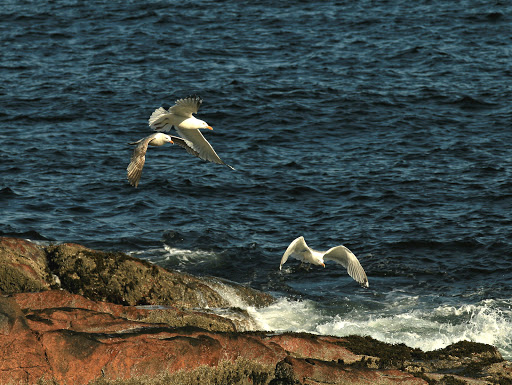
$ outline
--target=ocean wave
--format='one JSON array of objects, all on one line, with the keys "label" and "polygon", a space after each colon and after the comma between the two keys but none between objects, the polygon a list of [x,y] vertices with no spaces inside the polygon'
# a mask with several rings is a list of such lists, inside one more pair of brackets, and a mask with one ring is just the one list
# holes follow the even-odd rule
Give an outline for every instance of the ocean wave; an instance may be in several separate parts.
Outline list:
[{"label": "ocean wave", "polygon": [[217,258],[218,258],[219,254],[214,252],[209,251],[197,250],[191,250],[176,248],[165,245],[164,244],[164,248],[166,252],[166,259],[169,260],[174,259],[182,263],[192,262],[196,263],[205,261],[209,262]]},{"label": "ocean wave", "polygon": [[484,301],[478,304],[456,305],[442,305],[433,309],[410,309],[402,313],[387,315],[372,314],[364,316],[360,314],[341,316],[337,315],[316,326],[315,330],[322,334],[333,334],[339,336],[344,336],[352,334],[365,335],[390,343],[404,343],[410,347],[419,348],[425,351],[441,349],[453,343],[464,340],[490,344],[496,346],[507,360],[512,358],[512,311],[504,311],[502,307],[497,307],[493,301]]},{"label": "ocean wave", "polygon": [[505,359],[512,359],[512,302],[508,300],[485,300],[475,304],[453,305],[444,304],[432,308],[421,305],[416,296],[399,295],[387,305],[373,309],[355,304],[345,307],[345,313],[339,314],[312,300],[293,300],[283,296],[270,306],[258,309],[247,306],[232,293],[219,290],[220,294],[229,299],[232,305],[248,311],[256,323],[255,329],[278,332],[307,332],[317,334],[342,336],[355,335],[369,336],[388,343],[403,343],[411,347],[428,351],[440,349],[459,341],[466,340],[493,345],[499,349]]},{"label": "ocean wave", "polygon": [[220,254],[212,251],[207,251],[198,249],[194,250],[163,245],[163,247],[151,248],[138,251],[129,251],[128,254],[141,258],[164,267],[180,270],[191,265],[198,269],[203,265],[215,264],[221,256]]}]

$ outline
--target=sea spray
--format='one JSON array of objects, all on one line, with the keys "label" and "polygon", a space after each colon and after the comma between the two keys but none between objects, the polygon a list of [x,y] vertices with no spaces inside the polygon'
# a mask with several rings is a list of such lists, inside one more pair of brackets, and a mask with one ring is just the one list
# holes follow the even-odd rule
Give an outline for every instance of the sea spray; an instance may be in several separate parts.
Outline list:
[{"label": "sea spray", "polygon": [[326,318],[315,327],[314,331],[323,334],[342,336],[354,334],[361,335],[367,335],[382,341],[392,343],[404,343],[409,346],[427,351],[443,348],[453,343],[463,340],[490,344],[496,346],[507,360],[512,358],[512,353],[510,349],[512,336],[512,320],[511,313],[506,314],[500,309],[493,306],[492,301],[484,301],[474,305],[450,306],[443,305],[432,309],[411,309],[407,312],[392,315],[366,314],[359,313],[355,314],[336,315],[331,318]]},{"label": "sea spray", "polygon": [[409,301],[401,299],[402,306],[390,307],[379,313],[374,310],[355,308],[344,314],[333,314],[332,309],[321,308],[312,300],[292,300],[285,297],[279,298],[275,303],[259,309],[245,304],[242,298],[231,288],[218,282],[211,286],[234,307],[245,310],[253,321],[247,330],[260,330],[280,332],[307,332],[315,334],[342,336],[354,335],[369,336],[388,343],[404,343],[409,346],[427,351],[440,349],[462,340],[491,344],[497,347],[506,359],[512,358],[512,311],[503,312],[503,302],[497,305],[494,300],[485,300],[480,303],[457,306],[441,305],[431,309],[407,307],[403,303],[415,304],[417,300],[411,297]]}]

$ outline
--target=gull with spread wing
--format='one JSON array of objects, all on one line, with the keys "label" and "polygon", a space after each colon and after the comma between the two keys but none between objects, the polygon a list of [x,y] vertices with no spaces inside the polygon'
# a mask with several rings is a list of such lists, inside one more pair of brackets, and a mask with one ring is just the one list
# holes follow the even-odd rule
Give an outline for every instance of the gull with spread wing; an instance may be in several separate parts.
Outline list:
[{"label": "gull with spread wing", "polygon": [[307,245],[303,236],[300,236],[289,245],[281,260],[280,266],[280,270],[289,257],[293,257],[301,261],[325,267],[324,261],[332,260],[340,264],[347,269],[348,274],[363,287],[369,287],[368,279],[365,272],[357,258],[349,249],[342,245],[334,247],[324,252],[313,250]]},{"label": "gull with spread wing", "polygon": [[222,161],[208,141],[203,136],[199,129],[213,129],[204,121],[196,118],[193,114],[197,113],[202,103],[202,99],[198,96],[190,96],[186,98],[177,100],[174,105],[167,110],[162,107],[155,110],[149,118],[149,123],[150,127],[159,132],[168,132],[173,126],[178,133],[189,147],[194,150],[201,159],[219,164],[225,165],[231,169],[235,169]]},{"label": "gull with spread wing", "polygon": [[145,163],[145,156],[149,145],[154,146],[161,146],[167,143],[174,143],[179,145],[184,148],[189,153],[196,156],[200,155],[188,145],[184,139],[174,136],[168,135],[161,133],[155,133],[135,142],[128,143],[136,146],[132,154],[130,163],[127,168],[127,178],[132,186],[138,187],[141,176],[143,167]]}]

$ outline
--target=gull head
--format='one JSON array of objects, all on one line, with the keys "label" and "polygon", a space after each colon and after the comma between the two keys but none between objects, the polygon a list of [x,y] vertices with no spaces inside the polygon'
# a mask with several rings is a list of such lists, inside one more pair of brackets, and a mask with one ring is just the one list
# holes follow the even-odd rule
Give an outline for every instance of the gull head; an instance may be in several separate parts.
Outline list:
[{"label": "gull head", "polygon": [[148,144],[152,146],[161,146],[165,144],[166,142],[173,143],[174,143],[171,137],[171,136],[161,133],[155,133],[151,139]]},{"label": "gull head", "polygon": [[325,268],[325,264],[323,260],[323,256],[313,256],[313,260],[312,262],[317,265],[321,266]]},{"label": "gull head", "polygon": [[206,121],[199,120],[200,127],[198,128],[204,128],[212,130],[214,129],[205,122]]}]

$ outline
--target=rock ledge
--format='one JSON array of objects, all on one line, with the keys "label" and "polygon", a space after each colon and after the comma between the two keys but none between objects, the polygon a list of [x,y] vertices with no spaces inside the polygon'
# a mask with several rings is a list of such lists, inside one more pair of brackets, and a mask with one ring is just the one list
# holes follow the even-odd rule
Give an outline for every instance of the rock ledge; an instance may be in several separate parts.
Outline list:
[{"label": "rock ledge", "polygon": [[226,285],[251,306],[266,306],[274,300],[271,296],[242,286],[214,279],[204,279],[166,270],[120,253],[107,253],[72,244],[44,247],[20,239],[0,237],[0,384],[102,384],[255,384],[268,385],[333,384],[512,384],[512,367],[493,346],[463,341],[434,352],[425,352],[402,345],[391,345],[366,337],[352,336],[343,338],[297,333],[250,332],[251,319],[241,311],[232,319],[199,310],[204,307],[229,308],[228,304],[215,289],[216,285]]}]

